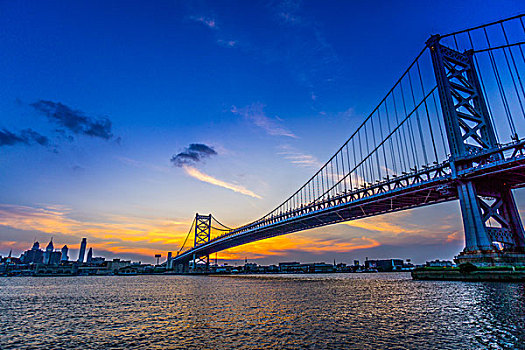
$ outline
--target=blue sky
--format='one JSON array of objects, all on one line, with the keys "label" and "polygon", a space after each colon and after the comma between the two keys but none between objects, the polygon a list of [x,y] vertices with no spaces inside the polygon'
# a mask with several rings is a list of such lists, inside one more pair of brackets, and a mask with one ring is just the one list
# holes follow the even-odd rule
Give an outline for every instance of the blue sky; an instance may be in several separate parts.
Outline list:
[{"label": "blue sky", "polygon": [[[300,186],[341,145],[390,88],[432,34],[451,32],[524,12],[524,1],[367,1],[248,1],[125,1],[0,1],[0,77],[0,130],[11,132],[11,144],[0,145],[0,255],[27,249],[35,238],[46,243],[53,235],[56,244],[77,248],[81,237],[87,237],[97,254],[153,261],[153,252],[176,251],[196,212],[211,213],[229,226],[240,225],[264,215]],[[349,261],[362,257],[450,258],[463,247],[458,203],[450,203],[348,224],[344,224],[278,238],[223,254],[224,258],[251,258],[264,263],[295,259],[314,261],[335,259]],[[192,144],[206,145],[215,151],[191,163],[193,171],[174,165],[173,156],[191,151]],[[434,216],[436,223],[429,226],[422,217]]]}]

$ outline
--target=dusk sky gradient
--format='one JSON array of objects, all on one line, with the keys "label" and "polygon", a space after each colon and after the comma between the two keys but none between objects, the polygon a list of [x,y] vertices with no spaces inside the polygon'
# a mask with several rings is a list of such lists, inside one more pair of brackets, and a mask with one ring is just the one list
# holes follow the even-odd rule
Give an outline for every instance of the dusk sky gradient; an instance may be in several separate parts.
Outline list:
[{"label": "dusk sky gradient", "polygon": [[[418,53],[431,34],[448,33],[525,12],[523,0],[477,1],[23,1],[0,0],[0,205],[0,255],[18,255],[36,240],[45,245],[52,236],[56,247],[68,244],[71,258],[76,259],[81,237],[87,237],[95,255],[153,262],[155,253],[177,252],[196,213],[211,214],[232,228],[263,216],[296,190],[334,153],[385,94]],[[219,259],[250,260],[265,264],[291,260],[327,262],[369,258],[411,258],[416,262],[439,258],[450,259],[464,247],[459,203],[454,202],[355,221],[255,242],[219,253]],[[518,208],[525,208],[525,192],[516,191]]]}]

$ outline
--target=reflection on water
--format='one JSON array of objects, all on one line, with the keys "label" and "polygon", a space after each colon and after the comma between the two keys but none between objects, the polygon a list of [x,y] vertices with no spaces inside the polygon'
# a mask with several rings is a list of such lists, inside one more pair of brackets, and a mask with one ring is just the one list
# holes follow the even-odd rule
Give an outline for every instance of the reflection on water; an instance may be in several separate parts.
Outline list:
[{"label": "reflection on water", "polygon": [[191,276],[70,277],[62,278],[0,278],[0,349],[53,348],[96,349],[226,349],[230,348],[267,349],[506,349],[525,348],[525,284],[412,281],[408,273],[378,274],[224,276],[220,277]]}]

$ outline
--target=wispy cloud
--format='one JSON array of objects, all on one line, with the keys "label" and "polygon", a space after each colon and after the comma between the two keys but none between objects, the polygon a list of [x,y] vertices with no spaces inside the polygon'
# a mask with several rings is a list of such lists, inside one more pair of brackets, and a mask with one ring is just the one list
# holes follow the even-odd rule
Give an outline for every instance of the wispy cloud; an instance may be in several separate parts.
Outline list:
[{"label": "wispy cloud", "polygon": [[187,165],[182,165],[183,168],[188,175],[199,180],[200,181],[204,182],[240,193],[254,198],[261,199],[262,197],[240,185],[229,183],[215,178],[202,172],[195,168],[191,166]]},{"label": "wispy cloud", "polygon": [[43,115],[47,116],[48,120],[66,129],[75,134],[85,135],[109,140],[113,137],[112,130],[112,123],[107,117],[95,118],[88,116],[83,112],[72,108],[62,103],[44,100],[40,100],[29,105]]},{"label": "wispy cloud", "polygon": [[294,233],[296,234],[285,235],[254,242],[241,246],[235,247],[219,253],[222,259],[243,259],[248,256],[250,259],[263,258],[271,256],[285,256],[292,252],[302,251],[311,254],[336,253],[342,253],[354,251],[360,249],[370,249],[381,245],[377,240],[364,236],[349,238],[344,240],[325,237],[318,237],[314,238],[301,233]]},{"label": "wispy cloud", "polygon": [[238,42],[235,40],[228,40],[218,39],[217,42],[219,44],[230,48],[236,46]]},{"label": "wispy cloud", "polygon": [[293,164],[299,167],[320,168],[322,164],[315,156],[301,152],[289,145],[281,145],[277,148],[279,149],[278,154],[284,158],[284,159],[288,160]]},{"label": "wispy cloud", "polygon": [[[312,91],[310,96],[313,101],[317,101],[317,96],[313,91],[323,85],[329,82],[333,82],[339,74],[340,65],[338,56],[332,46],[324,36],[321,28],[316,21],[303,13],[302,8],[302,1],[286,0],[268,3],[269,9],[273,12],[275,21],[285,28],[283,35],[289,44],[285,46],[287,54],[280,56],[288,57],[290,68],[295,74],[296,78]],[[300,60],[294,59],[301,56]],[[306,41],[308,45],[302,44]],[[303,38],[298,41],[298,37]]]},{"label": "wispy cloud", "polygon": [[177,154],[172,157],[171,161],[174,165],[178,167],[182,167],[186,165],[193,165],[203,160],[204,159],[217,154],[213,147],[203,144],[196,143],[194,144],[190,144],[184,151]]},{"label": "wispy cloud", "polygon": [[[21,235],[25,235],[25,242],[32,242],[35,236],[40,237],[58,236],[71,247],[70,242],[74,243],[79,242],[79,237],[89,237],[90,245],[98,248],[117,253],[141,254],[151,256],[159,251],[174,250],[180,247],[192,222],[161,217],[147,217],[108,215],[102,216],[99,221],[90,221],[74,218],[71,210],[61,206],[44,206],[36,207],[4,204],[0,204],[0,246],[9,243],[10,236],[18,242],[24,241]],[[18,244],[17,249],[22,245]]]},{"label": "wispy cloud", "polygon": [[267,117],[264,111],[265,104],[258,103],[254,103],[250,105],[242,108],[237,108],[236,106],[232,106],[231,111],[232,113],[243,116],[244,118],[263,130],[270,135],[275,136],[285,136],[293,138],[298,138],[293,132],[280,125],[281,119],[276,117],[274,118]]},{"label": "wispy cloud", "polygon": [[15,133],[10,131],[6,129],[0,129],[0,147],[5,146],[10,146],[18,144],[27,144],[35,143],[43,146],[47,146],[49,144],[49,140],[46,136],[42,135],[35,131],[31,129],[24,129],[19,133]]},{"label": "wispy cloud", "polygon": [[202,24],[208,28],[212,31],[218,45],[228,48],[233,48],[237,46],[239,42],[238,40],[232,38],[232,35],[229,34],[224,30],[218,26],[218,22],[214,17],[208,16],[190,16],[190,19],[195,22]]},{"label": "wispy cloud", "polygon": [[215,19],[213,18],[202,16],[192,16],[190,17],[193,21],[201,23],[209,28],[214,29],[218,29],[217,24]]},{"label": "wispy cloud", "polygon": [[299,14],[300,7],[302,2],[301,1],[287,0],[282,1],[278,1],[275,6],[276,14],[279,20],[285,23],[290,24],[300,24],[303,20]]}]

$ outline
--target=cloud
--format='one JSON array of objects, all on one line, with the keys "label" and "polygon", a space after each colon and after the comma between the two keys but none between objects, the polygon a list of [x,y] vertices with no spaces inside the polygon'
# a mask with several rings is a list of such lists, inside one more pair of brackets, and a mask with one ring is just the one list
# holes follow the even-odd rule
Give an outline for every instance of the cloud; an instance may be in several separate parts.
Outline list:
[{"label": "cloud", "polygon": [[230,48],[236,46],[238,42],[235,40],[228,40],[218,39],[217,42],[219,44]]},{"label": "cloud", "polygon": [[315,168],[319,168],[323,165],[315,156],[303,153],[298,151],[289,145],[280,145],[278,154],[282,156],[285,159],[290,160],[291,163],[299,167]]},{"label": "cloud", "polygon": [[203,160],[204,159],[217,154],[217,152],[211,147],[204,144],[190,144],[184,151],[179,153],[171,158],[171,162],[178,167],[182,167],[186,165],[193,165]]},{"label": "cloud", "polygon": [[97,221],[82,220],[74,218],[71,210],[62,206],[46,206],[36,207],[5,204],[0,204],[0,248],[12,245],[12,241],[19,243],[12,248],[19,251],[29,248],[35,238],[41,241],[46,240],[53,236],[57,239],[57,243],[66,244],[70,247],[75,247],[82,237],[88,237],[88,244],[99,250],[111,251],[116,254],[139,254],[151,257],[160,251],[176,251],[182,243],[192,222],[162,217],[134,217],[103,214]]},{"label": "cloud", "polygon": [[18,144],[25,144],[27,145],[33,142],[43,146],[47,146],[49,144],[49,140],[46,136],[42,135],[35,131],[31,129],[24,129],[18,134],[13,133],[6,129],[0,129],[0,146],[10,146]]},{"label": "cloud", "polygon": [[81,134],[93,137],[98,137],[107,140],[111,139],[113,137],[112,130],[112,123],[107,117],[99,118],[94,118],[87,116],[81,111],[73,109],[59,102],[41,100],[30,104],[35,110],[47,116],[50,121],[55,123],[76,134]]},{"label": "cloud", "polygon": [[277,118],[271,118],[267,117],[263,110],[265,105],[258,103],[254,103],[250,105],[243,108],[237,108],[236,106],[232,106],[231,111],[232,113],[243,116],[243,117],[264,130],[270,135],[275,136],[285,136],[293,138],[298,138],[295,134],[283,127],[279,125],[280,120]]},{"label": "cloud", "polygon": [[301,1],[285,0],[286,1],[281,1],[277,3],[276,9],[277,13],[277,18],[282,22],[288,24],[298,24],[302,23],[303,19],[298,14],[301,5]]},{"label": "cloud", "polygon": [[200,181],[208,183],[213,185],[231,190],[235,192],[243,194],[254,198],[261,199],[262,197],[240,185],[232,184],[215,178],[200,171],[193,167],[183,164],[183,168],[188,175],[199,180]]},{"label": "cloud", "polygon": [[190,17],[193,21],[201,23],[209,28],[214,29],[218,29],[217,24],[215,19],[213,18],[202,16],[192,16]]},{"label": "cloud", "polygon": [[244,245],[228,249],[219,253],[221,259],[243,259],[248,256],[251,259],[258,259],[272,256],[279,257],[283,257],[291,254],[295,252],[307,252],[312,255],[319,255],[324,253],[328,253],[332,254],[337,253],[350,252],[361,249],[368,249],[380,246],[380,243],[374,239],[364,236],[348,238],[344,240],[327,237],[314,237],[308,236],[303,233],[295,233],[287,235],[279,236],[249,243]]}]

